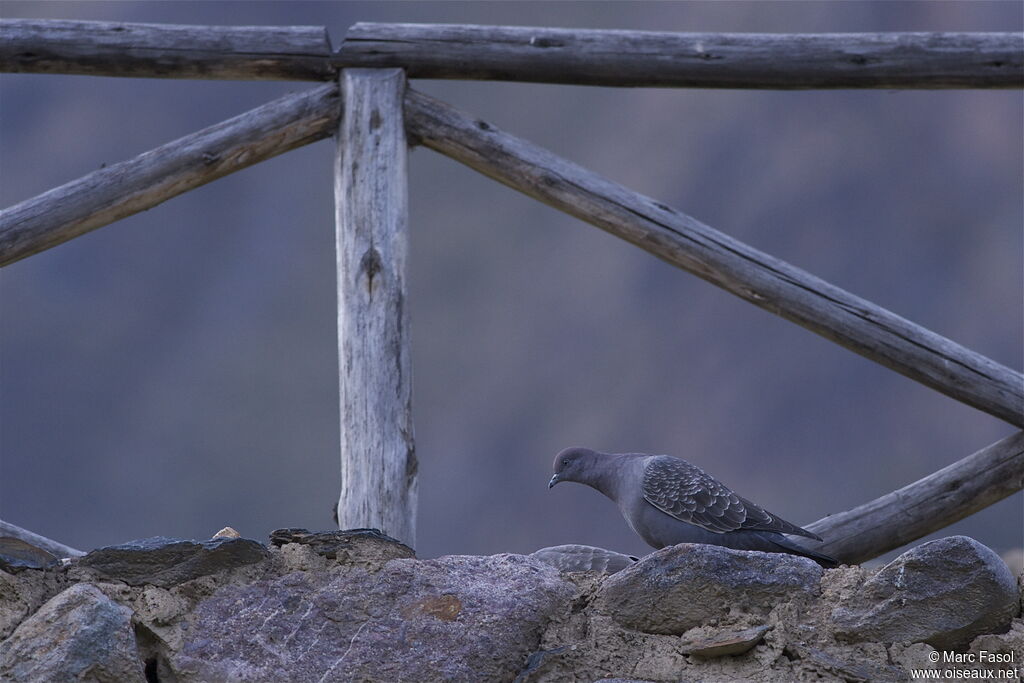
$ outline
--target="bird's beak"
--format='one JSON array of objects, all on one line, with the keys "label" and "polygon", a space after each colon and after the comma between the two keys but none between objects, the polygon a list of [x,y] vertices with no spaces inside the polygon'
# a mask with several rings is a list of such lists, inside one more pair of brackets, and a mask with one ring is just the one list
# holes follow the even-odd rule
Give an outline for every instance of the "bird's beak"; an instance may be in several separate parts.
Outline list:
[{"label": "bird's beak", "polygon": [[549,482],[549,484],[548,488],[550,489],[551,488],[560,481],[559,476],[556,472],[552,477]]}]

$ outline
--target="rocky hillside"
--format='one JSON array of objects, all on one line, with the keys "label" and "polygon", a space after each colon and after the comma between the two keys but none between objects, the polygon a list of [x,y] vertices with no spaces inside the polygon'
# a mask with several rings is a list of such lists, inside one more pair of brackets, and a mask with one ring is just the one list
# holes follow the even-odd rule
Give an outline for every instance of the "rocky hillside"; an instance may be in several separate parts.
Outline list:
[{"label": "rocky hillside", "polygon": [[559,546],[528,555],[452,556],[421,560],[407,547],[369,529],[316,534],[298,530],[280,530],[267,545],[241,538],[218,538],[200,542],[158,538],[96,550],[77,560],[49,565],[28,549],[0,551],[0,679],[18,681],[506,681],[525,682],[624,679],[650,681],[910,680],[913,669],[937,670],[946,677],[977,678],[1020,670],[1024,649],[1020,584],[1002,560],[988,548],[965,536],[950,537],[917,546],[875,573],[854,566],[825,571],[806,558],[686,544],[668,548],[639,559],[584,546]]}]

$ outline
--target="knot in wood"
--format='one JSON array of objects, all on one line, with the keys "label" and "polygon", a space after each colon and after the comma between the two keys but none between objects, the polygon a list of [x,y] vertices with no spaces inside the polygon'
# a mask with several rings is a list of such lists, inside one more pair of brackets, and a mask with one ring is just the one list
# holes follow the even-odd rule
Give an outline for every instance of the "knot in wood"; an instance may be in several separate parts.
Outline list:
[{"label": "knot in wood", "polygon": [[365,277],[366,281],[366,288],[368,293],[372,295],[373,289],[374,279],[383,269],[383,261],[380,253],[375,247],[370,247],[363,255],[360,261],[357,277]]},{"label": "knot in wood", "polygon": [[533,36],[529,41],[529,45],[533,47],[544,48],[548,48],[565,47],[565,41],[551,37],[547,37]]}]

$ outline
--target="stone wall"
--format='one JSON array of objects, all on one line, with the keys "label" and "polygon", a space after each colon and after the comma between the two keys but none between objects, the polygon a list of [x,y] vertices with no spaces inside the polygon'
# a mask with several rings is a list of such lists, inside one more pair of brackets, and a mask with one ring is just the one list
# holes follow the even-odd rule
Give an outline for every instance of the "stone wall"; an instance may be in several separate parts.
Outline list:
[{"label": "stone wall", "polygon": [[0,555],[0,680],[25,681],[486,681],[540,682],[609,680],[680,681],[910,680],[912,669],[937,669],[962,678],[1023,668],[1024,646],[1020,584],[997,554],[969,537],[951,537],[917,546],[875,573],[855,566],[826,570],[804,558],[684,544],[652,553],[640,560],[594,548],[564,545],[528,555],[456,556],[417,560],[411,549],[370,530],[314,534],[300,530],[280,530],[268,546],[243,538],[220,538],[200,542],[158,538],[97,550],[75,561],[41,568],[23,553]]}]

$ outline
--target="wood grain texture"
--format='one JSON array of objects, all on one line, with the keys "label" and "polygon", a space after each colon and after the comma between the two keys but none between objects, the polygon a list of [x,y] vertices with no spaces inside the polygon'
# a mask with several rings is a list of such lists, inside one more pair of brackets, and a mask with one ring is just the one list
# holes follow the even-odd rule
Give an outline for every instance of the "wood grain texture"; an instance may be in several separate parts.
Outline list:
[{"label": "wood grain texture", "polygon": [[51,553],[59,558],[80,557],[85,555],[86,553],[7,522],[0,520],[0,536],[6,536],[19,539]]},{"label": "wood grain texture", "polygon": [[[912,542],[968,516],[1024,488],[1024,432],[1017,432],[969,456],[911,484],[851,510],[826,517],[804,527],[826,539],[824,544],[805,543],[807,546],[833,556],[848,564],[860,563]],[[1019,524],[1019,518],[1007,523]]]},{"label": "wood grain texture", "polygon": [[608,86],[804,89],[843,88],[1024,88],[1024,33],[844,33],[822,34],[690,33],[458,25],[357,23],[350,28],[333,62],[338,66],[403,67],[410,78],[482,79]]},{"label": "wood grain texture", "polygon": [[20,73],[57,73],[104,76],[260,80],[333,80],[336,72],[330,63],[331,48],[326,28],[310,26],[202,26],[23,19],[0,20],[0,71]]},{"label": "wood grain texture", "polygon": [[637,193],[411,89],[406,96],[406,127],[411,138],[527,195],[603,229],[762,308],[783,317],[951,397],[989,413],[1019,427],[1024,427],[1024,379],[1019,373],[769,255],[756,250],[672,208]]},{"label": "wood grain texture", "polygon": [[102,168],[76,180],[8,208],[0,213],[0,267],[62,243],[117,220],[152,207],[196,187],[289,150],[330,136],[336,129],[339,112],[338,87],[329,83],[306,92],[287,96],[228,120],[161,146],[129,160]]},{"label": "wood grain texture", "polygon": [[339,130],[335,179],[341,434],[341,491],[337,508],[339,528],[376,528],[414,548],[417,495],[417,469],[411,408],[411,366],[405,278],[408,246],[407,223],[407,146],[402,114],[405,79],[400,69],[372,70],[350,69],[341,73],[344,110]]}]

